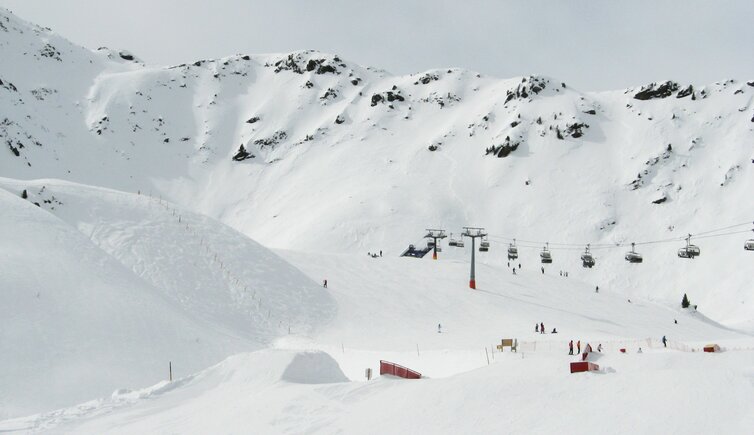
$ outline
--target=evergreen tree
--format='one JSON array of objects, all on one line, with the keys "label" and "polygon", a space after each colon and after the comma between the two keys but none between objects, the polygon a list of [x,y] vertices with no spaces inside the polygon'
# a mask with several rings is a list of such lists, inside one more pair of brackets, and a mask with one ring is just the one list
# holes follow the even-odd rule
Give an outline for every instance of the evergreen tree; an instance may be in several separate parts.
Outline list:
[{"label": "evergreen tree", "polygon": [[686,294],[684,294],[682,301],[682,308],[687,308],[691,305],[690,304],[689,300]]}]

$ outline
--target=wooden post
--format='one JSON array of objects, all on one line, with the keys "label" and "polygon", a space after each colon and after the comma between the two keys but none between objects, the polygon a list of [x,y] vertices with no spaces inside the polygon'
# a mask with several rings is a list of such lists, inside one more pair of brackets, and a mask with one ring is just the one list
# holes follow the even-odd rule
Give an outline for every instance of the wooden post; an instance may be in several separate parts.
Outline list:
[{"label": "wooden post", "polygon": [[172,382],[172,361],[169,361],[169,381]]}]

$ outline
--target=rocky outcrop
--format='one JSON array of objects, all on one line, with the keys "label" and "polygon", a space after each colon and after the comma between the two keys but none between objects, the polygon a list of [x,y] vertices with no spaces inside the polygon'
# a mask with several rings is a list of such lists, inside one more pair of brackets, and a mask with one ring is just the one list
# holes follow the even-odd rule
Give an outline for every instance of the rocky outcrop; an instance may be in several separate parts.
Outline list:
[{"label": "rocky outcrop", "polygon": [[514,89],[506,91],[506,98],[505,102],[507,103],[514,99],[521,100],[525,100],[543,91],[547,86],[548,80],[544,78],[532,76],[523,78],[521,83]]},{"label": "rocky outcrop", "polygon": [[659,99],[666,98],[670,96],[679,89],[678,83],[671,81],[667,81],[660,84],[652,83],[646,86],[642,87],[640,91],[633,96],[634,99],[641,100]]}]

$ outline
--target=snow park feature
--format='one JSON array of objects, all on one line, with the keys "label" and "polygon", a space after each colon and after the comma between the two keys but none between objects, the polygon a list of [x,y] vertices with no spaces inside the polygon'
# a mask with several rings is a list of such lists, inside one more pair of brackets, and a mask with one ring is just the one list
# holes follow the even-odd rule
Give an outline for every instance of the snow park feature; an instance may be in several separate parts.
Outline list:
[{"label": "snow park feature", "polygon": [[421,379],[422,377],[421,373],[415,371],[401,365],[387,361],[381,360],[380,363],[380,375],[389,375],[402,378],[409,379]]},{"label": "snow park feature", "polygon": [[585,361],[580,361],[576,362],[570,362],[570,373],[574,373],[594,371],[599,371],[599,365],[591,362]]},{"label": "snow park feature", "polygon": [[[0,305],[0,433],[150,434],[279,433],[694,433],[750,434],[754,423],[754,295],[751,291],[754,167],[752,163],[754,82],[734,79],[703,85],[665,81],[611,91],[583,92],[550,77],[537,75],[500,79],[453,67],[399,76],[318,51],[229,56],[165,67],[146,64],[128,50],[89,50],[0,8]],[[569,354],[570,342],[594,345],[597,351]],[[565,427],[559,413],[565,412],[576,426]]]}]

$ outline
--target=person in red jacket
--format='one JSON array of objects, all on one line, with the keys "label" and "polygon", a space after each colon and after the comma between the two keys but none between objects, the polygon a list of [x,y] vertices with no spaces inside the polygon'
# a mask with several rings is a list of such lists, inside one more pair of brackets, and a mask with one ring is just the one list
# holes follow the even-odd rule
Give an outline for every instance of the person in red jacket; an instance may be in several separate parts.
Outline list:
[{"label": "person in red jacket", "polygon": [[541,323],[540,324],[540,333],[543,334],[545,333],[545,330],[543,322]]},{"label": "person in red jacket", "polygon": [[569,345],[569,355],[573,355],[573,342],[574,341],[570,340]]}]

